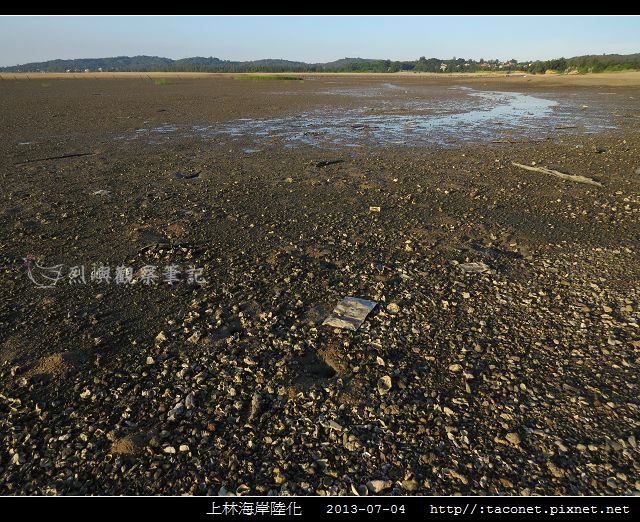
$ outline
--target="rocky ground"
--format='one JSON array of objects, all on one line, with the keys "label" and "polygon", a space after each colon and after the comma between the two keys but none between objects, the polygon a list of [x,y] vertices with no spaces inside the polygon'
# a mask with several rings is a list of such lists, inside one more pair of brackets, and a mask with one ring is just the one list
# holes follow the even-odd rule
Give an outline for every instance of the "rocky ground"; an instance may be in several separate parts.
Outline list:
[{"label": "rocky ground", "polygon": [[[118,139],[143,127],[269,116],[361,100],[319,93],[318,82],[347,87],[377,79],[332,78],[301,82],[238,82],[230,78],[173,80],[166,86],[141,79],[2,81],[0,103],[5,125],[0,150],[0,265],[0,494],[41,494],[636,494],[640,489],[639,425],[640,301],[640,176],[639,87],[616,88],[619,98],[605,97],[615,128],[598,133],[551,130],[547,139],[458,144],[453,147],[376,144],[360,149],[270,145],[255,153],[242,152],[253,143],[245,136],[208,141],[195,136],[177,136],[158,143]],[[356,296],[379,302],[357,333],[320,324],[344,296]],[[28,277],[24,259],[30,254],[32,273],[42,275],[34,265],[86,266],[86,283],[61,280],[52,288],[38,288]],[[597,107],[607,87],[553,87],[554,96],[579,95]],[[514,166],[512,162],[586,176],[603,186],[576,183]],[[180,267],[179,279],[170,285],[160,277],[146,285],[144,266]],[[111,266],[110,282],[103,277],[91,281],[92,265]],[[129,283],[115,283],[117,266],[133,267]],[[485,271],[468,274],[460,265],[481,262]],[[200,270],[201,282],[188,282],[188,267]]]}]

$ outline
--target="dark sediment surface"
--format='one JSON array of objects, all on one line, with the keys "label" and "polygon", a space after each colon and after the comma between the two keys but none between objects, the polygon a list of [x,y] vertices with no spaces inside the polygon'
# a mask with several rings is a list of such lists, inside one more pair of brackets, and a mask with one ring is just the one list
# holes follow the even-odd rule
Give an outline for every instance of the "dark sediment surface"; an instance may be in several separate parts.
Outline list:
[{"label": "dark sediment surface", "polygon": [[[135,79],[4,81],[0,84],[3,138],[0,144],[0,266],[0,492],[78,494],[265,494],[363,494],[370,480],[388,494],[632,494],[640,489],[639,397],[640,87],[543,86],[524,82],[316,77],[303,82],[171,79],[166,86]],[[320,324],[346,295],[379,302],[357,332],[338,330]],[[603,186],[576,183],[514,166],[513,162],[593,179]],[[85,266],[85,282],[70,284],[69,269]],[[460,264],[483,263],[486,270],[467,274]],[[158,279],[144,278],[156,266]],[[171,285],[169,266],[178,271]]]}]

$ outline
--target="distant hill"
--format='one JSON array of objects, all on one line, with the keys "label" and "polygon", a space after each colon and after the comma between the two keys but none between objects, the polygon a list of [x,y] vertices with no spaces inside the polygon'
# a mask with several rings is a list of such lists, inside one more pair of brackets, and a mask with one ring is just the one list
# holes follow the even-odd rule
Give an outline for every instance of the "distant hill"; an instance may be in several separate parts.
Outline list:
[{"label": "distant hill", "polygon": [[158,72],[168,71],[190,72],[391,72],[405,71],[428,72],[473,72],[487,70],[523,71],[534,73],[540,73],[550,70],[561,72],[596,72],[635,69],[640,69],[640,53],[625,55],[614,54],[604,55],[590,55],[542,61],[519,62],[515,59],[506,61],[492,60],[466,60],[462,58],[443,59],[422,57],[413,61],[397,61],[377,59],[353,58],[346,58],[324,63],[309,63],[279,59],[264,59],[249,61],[236,61],[224,60],[214,57],[192,57],[175,60],[162,57],[141,55],[132,57],[124,56],[104,58],[87,58],[63,60],[59,59],[0,68],[1,72],[42,72],[123,71]]}]

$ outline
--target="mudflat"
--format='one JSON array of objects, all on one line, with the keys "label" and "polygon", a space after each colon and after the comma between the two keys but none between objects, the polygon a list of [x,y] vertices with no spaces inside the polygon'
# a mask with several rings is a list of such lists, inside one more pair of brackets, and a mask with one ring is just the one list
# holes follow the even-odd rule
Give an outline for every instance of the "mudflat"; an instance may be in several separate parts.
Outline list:
[{"label": "mudflat", "polygon": [[[0,266],[0,492],[4,494],[445,494],[632,494],[640,489],[639,405],[640,75],[630,73],[571,77],[380,75],[301,75],[304,80],[235,79],[233,75],[142,75],[90,78],[3,75],[0,85],[2,136],[0,143]],[[355,332],[321,324],[346,296],[377,303]]]}]

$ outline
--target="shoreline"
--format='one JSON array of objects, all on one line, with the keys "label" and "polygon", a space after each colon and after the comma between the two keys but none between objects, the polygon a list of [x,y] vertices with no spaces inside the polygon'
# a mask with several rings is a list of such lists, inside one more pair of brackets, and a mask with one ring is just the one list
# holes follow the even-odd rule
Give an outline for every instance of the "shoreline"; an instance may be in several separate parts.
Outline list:
[{"label": "shoreline", "polygon": [[483,73],[424,73],[408,72],[386,73],[316,72],[256,72],[252,73],[240,72],[231,73],[223,72],[155,72],[79,72],[75,73],[47,72],[0,72],[0,81],[9,80],[42,80],[65,79],[93,80],[100,79],[133,79],[150,80],[167,78],[180,80],[195,79],[230,78],[242,75],[297,76],[317,79],[322,77],[377,79],[389,78],[442,80],[443,81],[454,79],[467,81],[480,80],[506,81],[510,84],[519,83],[538,83],[548,85],[585,86],[611,86],[629,87],[640,86],[640,71],[614,72],[575,74],[532,74],[521,72],[503,73],[499,72]]}]

